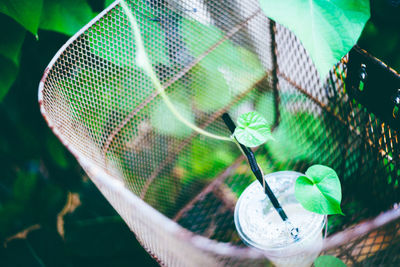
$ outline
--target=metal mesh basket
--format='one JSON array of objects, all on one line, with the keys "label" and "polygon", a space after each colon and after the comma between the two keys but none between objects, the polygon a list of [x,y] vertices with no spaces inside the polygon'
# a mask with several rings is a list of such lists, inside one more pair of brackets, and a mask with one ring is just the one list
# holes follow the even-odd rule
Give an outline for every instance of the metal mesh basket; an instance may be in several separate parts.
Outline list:
[{"label": "metal mesh basket", "polygon": [[[332,70],[327,80],[321,82],[311,60],[299,41],[289,30],[267,19],[260,10],[257,0],[237,1],[214,0],[156,1],[133,0],[128,4],[139,23],[147,52],[165,91],[185,118],[204,129],[222,135],[230,135],[220,117],[225,111],[235,117],[242,112],[255,109],[272,121],[277,141],[258,148],[257,155],[265,173],[289,169],[303,172],[311,163],[327,164],[337,171],[343,185],[343,205],[346,216],[330,217],[324,253],[336,255],[349,265],[399,266],[400,212],[395,203],[399,201],[399,140],[396,132],[347,95],[344,85],[347,56]],[[269,262],[262,252],[245,247],[237,235],[233,221],[233,210],[238,196],[254,179],[238,149],[232,144],[199,136],[174,118],[165,105],[149,79],[135,63],[135,43],[128,19],[116,1],[68,41],[50,63],[40,84],[39,97],[41,112],[54,132],[77,159],[94,183],[123,218],[149,253],[164,266],[246,266],[265,266]]]}]

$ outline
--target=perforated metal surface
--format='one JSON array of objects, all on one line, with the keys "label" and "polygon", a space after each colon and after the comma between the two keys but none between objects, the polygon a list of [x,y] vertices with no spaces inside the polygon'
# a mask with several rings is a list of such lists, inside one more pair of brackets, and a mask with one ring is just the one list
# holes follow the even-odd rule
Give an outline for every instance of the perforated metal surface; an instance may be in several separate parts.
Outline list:
[{"label": "perforated metal surface", "polygon": [[[265,173],[287,169],[303,171],[313,163],[327,164],[337,171],[342,180],[345,217],[330,217],[329,234],[339,233],[326,241],[326,252],[340,256],[348,265],[400,265],[398,228],[400,212],[393,204],[399,201],[399,143],[397,133],[348,97],[343,86],[346,58],[333,69],[328,79],[321,81],[308,55],[295,36],[286,29],[269,21],[261,12],[256,1],[137,1],[128,3],[139,23],[149,57],[165,90],[182,114],[205,130],[225,136],[230,135],[219,116],[227,111],[234,117],[243,112],[256,109],[275,124],[274,133],[279,141],[259,148],[257,155]],[[39,98],[42,113],[55,133],[74,155],[94,182],[130,227],[144,247],[163,265],[172,266],[264,265],[269,262],[261,252],[244,247],[235,230],[233,222],[233,208],[240,193],[254,179],[234,144],[199,136],[174,118],[165,106],[150,80],[136,64],[134,39],[127,18],[118,3],[114,3],[72,38],[56,55],[47,69],[40,85]],[[393,209],[369,224],[364,222],[389,209]]]}]

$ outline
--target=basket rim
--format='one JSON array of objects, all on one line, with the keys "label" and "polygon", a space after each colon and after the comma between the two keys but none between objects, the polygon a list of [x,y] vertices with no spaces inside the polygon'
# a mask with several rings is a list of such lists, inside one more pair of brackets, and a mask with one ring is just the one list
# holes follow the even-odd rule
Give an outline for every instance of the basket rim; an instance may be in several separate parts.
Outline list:
[{"label": "basket rim", "polygon": [[[164,215],[148,204],[133,193],[125,186],[123,182],[111,176],[88,158],[80,156],[77,150],[73,147],[63,138],[63,134],[56,127],[49,117],[44,106],[43,99],[44,86],[48,76],[55,63],[71,44],[80,36],[119,4],[121,0],[116,0],[91,20],[71,37],[68,40],[55,54],[45,69],[38,87],[38,99],[40,111],[44,119],[49,127],[60,141],[70,152],[77,160],[81,166],[89,175],[98,188],[105,186],[119,192],[130,201],[133,206],[139,208],[151,218],[156,219],[157,223],[164,228],[164,230],[178,239],[189,243],[195,248],[199,249],[204,252],[220,256],[228,256],[240,259],[266,259],[266,254],[260,250],[249,247],[240,247],[229,243],[216,241],[194,233]],[[400,218],[400,206],[396,206],[388,211],[383,212],[375,218],[359,223],[353,228],[341,231],[325,239],[323,250],[335,248],[347,243],[354,238],[361,235],[366,234],[381,226],[388,224]],[[369,54],[367,54],[379,61],[381,61]],[[398,75],[396,71],[388,67],[389,68]],[[364,49],[363,52],[367,53]]]}]

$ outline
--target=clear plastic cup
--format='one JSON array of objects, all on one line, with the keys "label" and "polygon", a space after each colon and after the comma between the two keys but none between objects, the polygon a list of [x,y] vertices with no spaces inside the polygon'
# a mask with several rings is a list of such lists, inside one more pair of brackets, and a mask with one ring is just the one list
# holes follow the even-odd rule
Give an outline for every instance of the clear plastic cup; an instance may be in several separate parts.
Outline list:
[{"label": "clear plastic cup", "polygon": [[[264,177],[274,193],[288,217],[292,226],[282,221],[269,199],[265,194],[261,184],[257,181],[255,181],[247,187],[241,195],[235,207],[234,221],[239,235],[245,244],[263,251],[266,256],[278,267],[289,267],[291,266],[302,267],[310,266],[321,251],[323,240],[323,229],[327,221],[327,216],[318,214],[305,210],[296,199],[294,193],[294,187],[296,179],[303,174],[298,172],[290,171],[282,171],[269,174]],[[290,233],[291,227],[297,227],[299,232],[297,241]]]}]

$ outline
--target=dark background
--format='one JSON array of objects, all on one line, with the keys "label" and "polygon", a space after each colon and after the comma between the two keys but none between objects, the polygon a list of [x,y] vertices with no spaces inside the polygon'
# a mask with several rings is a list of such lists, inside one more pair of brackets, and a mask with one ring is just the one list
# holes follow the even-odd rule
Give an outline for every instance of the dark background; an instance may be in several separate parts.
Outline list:
[{"label": "dark background", "polygon": [[[0,219],[0,266],[153,266],[157,265],[136,241],[135,236],[86,176],[75,160],[52,133],[41,116],[37,100],[38,85],[44,69],[57,51],[68,39],[70,34],[48,30],[38,29],[39,41],[28,31],[23,39],[19,63],[19,67],[15,81],[0,104]],[[371,17],[359,41],[359,45],[395,69],[400,70],[400,1],[389,0],[371,1]],[[71,194],[80,200],[74,203],[70,212],[62,216],[64,223],[64,238],[60,236],[60,231],[57,227],[57,218],[64,207],[71,207],[66,204]],[[15,21],[6,15],[0,14],[0,27],[4,29],[12,29],[19,26]],[[89,4],[94,15],[105,7],[104,1],[99,0],[81,1]],[[79,0],[69,2],[60,1],[79,8]],[[9,36],[2,33],[0,43],[7,42]],[[31,229],[24,237],[23,233],[24,229]],[[7,67],[0,60],[0,69]],[[87,21],[75,29],[82,27]]]}]

